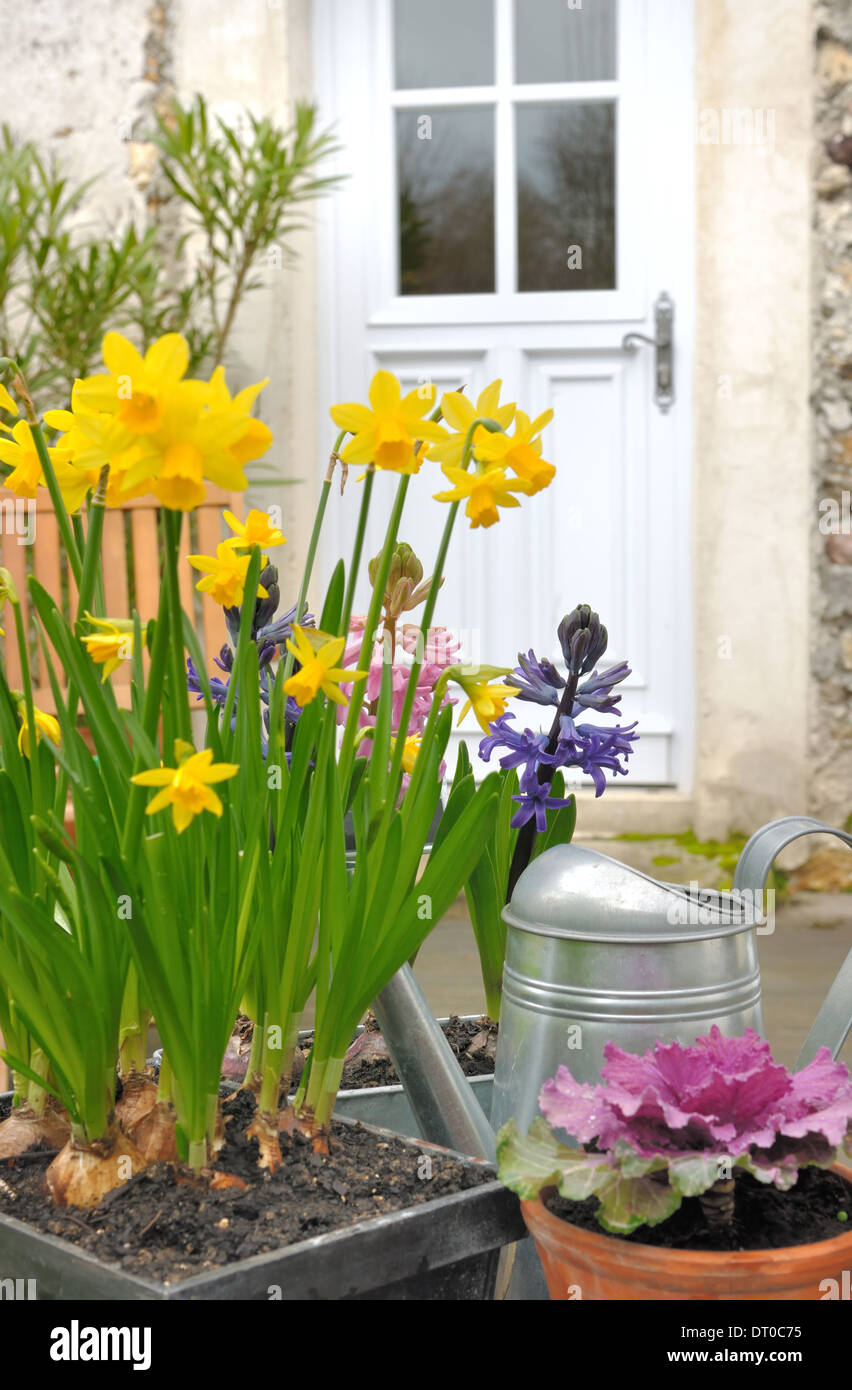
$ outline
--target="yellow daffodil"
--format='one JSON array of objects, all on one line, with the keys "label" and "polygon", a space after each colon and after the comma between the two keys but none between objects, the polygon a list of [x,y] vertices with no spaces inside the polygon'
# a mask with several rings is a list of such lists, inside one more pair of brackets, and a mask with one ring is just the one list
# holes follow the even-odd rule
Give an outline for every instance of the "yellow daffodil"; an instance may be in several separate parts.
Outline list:
[{"label": "yellow daffodil", "polygon": [[[422,739],[421,735],[417,734],[406,737],[404,744],[402,756],[402,769],[410,775],[413,771],[416,759],[419,753]],[[395,751],[396,738],[391,738],[391,751]]]},{"label": "yellow daffodil", "polygon": [[207,398],[211,410],[238,418],[242,421],[242,431],[228,446],[228,451],[241,468],[265,453],[273,441],[273,434],[264,423],[250,414],[258,393],[268,384],[268,378],[246,387],[232,398],[226,385],[224,367],[219,366],[214,371],[207,386]]},{"label": "yellow daffodil", "polygon": [[[134,654],[135,630],[133,621],[128,619],[99,619],[86,612],[85,617],[93,630],[80,638],[95,664],[103,664],[104,668],[102,682],[125,661],[132,659]],[[146,629],[142,626],[142,645],[146,643]]]},{"label": "yellow daffodil", "polygon": [[469,431],[475,419],[483,417],[492,419],[504,430],[508,429],[516,413],[514,404],[499,405],[499,395],[502,383],[498,378],[480,393],[475,404],[461,392],[444,393],[441,400],[442,417],[453,432],[431,447],[430,457],[455,467],[461,464]]},{"label": "yellow daffodil", "polygon": [[143,358],[124,336],[111,332],[104,338],[103,357],[108,372],[77,381],[72,392],[72,411],[51,412],[47,420],[52,427],[66,431],[61,442],[77,468],[110,466],[107,505],[117,505],[150,491],[167,509],[188,511],[204,501],[207,481],[230,492],[245,490],[244,464],[265,452],[273,438],[268,428],[250,415],[251,409],[263,382],[249,386],[232,398],[227,388],[223,369],[218,367],[208,383],[184,378],[189,356],[186,341],[178,334],[166,334],[150,347]]},{"label": "yellow daffodil", "polygon": [[490,730],[490,724],[505,712],[507,698],[517,697],[518,692],[516,687],[497,682],[489,684],[495,676],[508,674],[508,669],[486,666],[482,666],[475,677],[467,675],[462,668],[454,668],[446,673],[461,687],[467,697],[466,701],[460,712],[458,721],[459,725],[472,708],[479,725],[487,734]]},{"label": "yellow daffodil", "polygon": [[16,417],[19,412],[18,406],[4,385],[0,381],[0,410],[3,410]]},{"label": "yellow daffodil", "polygon": [[313,700],[321,689],[330,700],[338,704],[347,704],[346,698],[338,688],[340,683],[352,683],[366,678],[367,672],[337,668],[336,663],[342,656],[346,642],[345,637],[337,637],[312,629],[305,629],[294,623],[293,634],[295,641],[286,639],[286,648],[299,662],[301,668],[284,683],[284,692],[292,696],[301,708]]},{"label": "yellow daffodil", "polygon": [[[12,466],[12,471],[3,481],[3,485],[20,497],[35,499],[39,485],[45,486],[41,464],[30,426],[26,421],[18,421],[11,431],[12,439],[0,439],[0,460]],[[61,447],[47,449],[65,505],[69,511],[76,511],[81,505],[87,493],[97,480],[98,471],[80,471],[70,465],[70,451]]]},{"label": "yellow daffodil", "polygon": [[[216,556],[202,555],[191,555],[186,558],[192,567],[202,572],[208,571],[195,587],[201,592],[209,592],[214,601],[224,607],[238,607],[242,602],[248,570],[251,559],[250,554],[239,555],[228,541],[219,543]],[[266,589],[259,583],[256,597],[268,597]]]},{"label": "yellow daffodil", "polygon": [[153,815],[171,804],[174,824],[179,834],[187,827],[195,816],[206,810],[221,817],[223,808],[220,799],[210,786],[233,777],[240,771],[238,765],[225,763],[213,764],[213,750],[205,749],[197,753],[190,744],[177,739],[175,746],[176,768],[162,767],[139,773],[130,779],[139,786],[158,786],[162,788],[148,805],[146,814]]},{"label": "yellow daffodil", "polygon": [[287,541],[278,527],[271,522],[269,514],[252,508],[248,514],[244,523],[239,521],[231,511],[225,510],[223,514],[225,521],[235,534],[226,541],[228,545],[238,550],[245,548],[250,550],[256,545],[263,549],[274,548],[282,545]]},{"label": "yellow daffodil", "polygon": [[441,469],[454,488],[435,495],[436,500],[451,502],[467,499],[465,511],[471,522],[471,527],[489,527],[499,520],[498,507],[517,507],[519,503],[512,493],[519,492],[528,494],[535,490],[526,479],[509,480],[503,468],[496,466],[486,467],[479,471],[468,472],[444,463]]},{"label": "yellow daffodil", "polygon": [[541,457],[542,445],[538,435],[553,417],[553,409],[548,409],[532,421],[523,411],[518,410],[515,419],[515,430],[513,436],[500,433],[493,433],[481,426],[475,431],[474,440],[476,458],[487,464],[497,464],[510,467],[518,477],[531,483],[531,492],[538,492],[549,485],[556,473],[555,467]]},{"label": "yellow daffodil", "polygon": [[[34,720],[36,728],[36,743],[40,742],[42,734],[57,746],[61,743],[61,733],[60,726],[56,718],[34,707]],[[23,756],[30,758],[31,752],[30,737],[25,703],[20,699],[19,704],[19,710],[22,720],[22,725],[18,735],[18,747]]]},{"label": "yellow daffodil", "polygon": [[177,333],[166,334],[151,345],[143,358],[129,340],[117,332],[108,332],[103,340],[102,355],[107,372],[76,382],[72,403],[90,411],[116,415],[120,423],[135,435],[152,434],[161,427],[168,400],[184,376],[189,360],[187,341]]},{"label": "yellow daffodil", "polygon": [[445,438],[445,432],[440,425],[425,418],[434,406],[436,390],[431,384],[418,387],[402,398],[399,381],[389,371],[381,370],[374,375],[369,391],[370,408],[353,402],[332,407],[330,412],[334,423],[354,436],[342,451],[341,457],[345,463],[360,464],[373,462],[378,468],[404,473],[416,473],[422,461],[422,451],[415,455],[417,441],[435,443]]}]

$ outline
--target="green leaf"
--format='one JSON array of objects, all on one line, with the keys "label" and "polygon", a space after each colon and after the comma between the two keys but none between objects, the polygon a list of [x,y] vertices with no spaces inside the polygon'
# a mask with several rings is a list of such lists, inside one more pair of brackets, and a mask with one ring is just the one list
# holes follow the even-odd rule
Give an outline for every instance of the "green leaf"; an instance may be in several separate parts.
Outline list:
[{"label": "green leaf", "polygon": [[498,1130],[496,1143],[498,1178],[524,1200],[535,1200],[544,1187],[556,1185],[566,1164],[574,1164],[588,1158],[583,1150],[571,1149],[556,1139],[550,1127],[543,1118],[537,1117],[532,1123],[526,1136],[522,1136],[513,1118]]}]

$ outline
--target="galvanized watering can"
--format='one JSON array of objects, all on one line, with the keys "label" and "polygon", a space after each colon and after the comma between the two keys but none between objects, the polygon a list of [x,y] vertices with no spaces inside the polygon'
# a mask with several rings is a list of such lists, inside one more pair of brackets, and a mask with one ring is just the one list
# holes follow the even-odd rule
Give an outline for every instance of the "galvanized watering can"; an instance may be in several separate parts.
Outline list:
[{"label": "galvanized watering can", "polygon": [[[629,1051],[642,1052],[657,1040],[691,1042],[715,1024],[727,1035],[740,1035],[750,1026],[763,1033],[757,937],[774,929],[763,889],[775,856],[791,841],[810,833],[835,834],[852,847],[852,836],[811,818],[792,817],[770,823],[754,834],[742,852],[730,894],[659,882],[598,852],[572,844],[556,846],[532,862],[520,878],[503,916],[508,925],[503,997],[491,1119],[495,1129],[513,1116],[524,1131],[536,1113],[540,1086],[564,1062],[578,1080],[597,1082],[607,1040]],[[852,954],[851,950],[796,1061],[803,1066],[824,1043],[837,1055],[852,1024]]]}]

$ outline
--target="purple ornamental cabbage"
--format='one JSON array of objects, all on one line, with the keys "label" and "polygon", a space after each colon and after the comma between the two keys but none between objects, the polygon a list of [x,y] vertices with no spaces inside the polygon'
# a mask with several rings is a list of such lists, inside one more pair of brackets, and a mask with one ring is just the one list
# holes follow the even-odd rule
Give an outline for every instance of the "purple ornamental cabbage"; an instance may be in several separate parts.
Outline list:
[{"label": "purple ornamental cabbage", "polygon": [[[852,1083],[847,1068],[822,1048],[810,1064],[795,1075],[773,1060],[768,1044],[751,1028],[740,1038],[725,1038],[716,1026],[690,1046],[658,1043],[642,1056],[627,1053],[612,1043],[606,1045],[601,1085],[579,1084],[564,1065],[542,1087],[538,1101],[545,1119],[537,1119],[523,1140],[511,1121],[497,1136],[501,1179],[526,1199],[537,1196],[542,1187],[556,1183],[562,1196],[578,1201],[595,1194],[601,1202],[597,1218],[606,1229],[622,1233],[667,1219],[686,1196],[704,1197],[707,1217],[715,1209],[709,1200],[724,1192],[726,1220],[733,1214],[733,1169],[743,1168],[760,1181],[787,1190],[795,1184],[800,1168],[812,1163],[827,1168],[845,1153],[852,1158]],[[575,1145],[594,1145],[594,1151],[560,1144],[550,1126],[570,1134]]]}]

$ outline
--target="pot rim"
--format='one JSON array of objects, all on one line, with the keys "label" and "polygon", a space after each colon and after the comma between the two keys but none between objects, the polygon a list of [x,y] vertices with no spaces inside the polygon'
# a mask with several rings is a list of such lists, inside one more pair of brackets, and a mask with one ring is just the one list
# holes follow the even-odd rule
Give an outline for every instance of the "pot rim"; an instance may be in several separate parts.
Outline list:
[{"label": "pot rim", "polygon": [[[569,1231],[575,1248],[590,1256],[610,1250],[616,1242],[635,1253],[635,1263],[644,1266],[672,1265],[681,1261],[689,1263],[691,1273],[719,1274],[721,1261],[742,1271],[765,1267],[767,1260],[789,1259],[801,1263],[812,1260],[821,1262],[836,1255],[846,1257],[852,1254],[852,1229],[825,1240],[779,1247],[735,1251],[678,1249],[652,1245],[639,1241],[621,1242],[617,1236],[603,1231],[590,1231],[555,1215],[546,1208],[543,1201],[544,1194],[557,1192],[556,1185],[549,1185],[533,1200],[522,1200],[521,1207],[531,1235],[548,1243],[549,1247],[563,1245]],[[838,1174],[852,1186],[852,1167],[844,1163],[835,1163],[827,1170]]]}]

